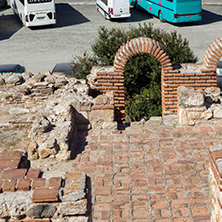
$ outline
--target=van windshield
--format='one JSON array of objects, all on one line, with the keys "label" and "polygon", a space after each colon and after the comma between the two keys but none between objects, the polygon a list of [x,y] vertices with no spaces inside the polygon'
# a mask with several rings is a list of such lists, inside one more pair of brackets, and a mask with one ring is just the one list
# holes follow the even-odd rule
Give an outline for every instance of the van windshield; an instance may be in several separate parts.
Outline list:
[{"label": "van windshield", "polygon": [[45,3],[53,1],[51,0],[28,0],[28,4],[42,3]]}]

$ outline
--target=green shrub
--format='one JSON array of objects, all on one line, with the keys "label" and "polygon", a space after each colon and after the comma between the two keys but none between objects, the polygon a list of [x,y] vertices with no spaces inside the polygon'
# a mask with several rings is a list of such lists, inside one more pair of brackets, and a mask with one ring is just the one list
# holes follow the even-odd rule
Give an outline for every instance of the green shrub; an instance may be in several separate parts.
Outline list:
[{"label": "green shrub", "polygon": [[[161,43],[167,52],[173,64],[174,63],[193,63],[197,62],[197,58],[193,53],[189,47],[189,43],[187,39],[183,39],[181,35],[176,33],[175,31],[168,33],[158,28],[154,28],[151,23],[145,24],[135,27],[130,27],[127,31],[117,28],[108,29],[104,27],[100,27],[97,38],[91,47],[92,51],[92,56],[87,55],[87,53],[84,53],[83,57],[76,57],[73,62],[75,65],[77,73],[81,78],[85,78],[89,74],[92,67],[96,65],[105,66],[112,66],[113,64],[115,55],[119,48],[128,40],[139,37],[146,37],[151,38]],[[149,54],[138,54],[128,59],[124,70],[125,84],[126,106],[126,114],[128,121],[132,121],[139,120],[143,117],[149,118],[151,116],[161,115],[161,91],[160,87],[161,81],[161,75],[160,64],[158,60]]]}]

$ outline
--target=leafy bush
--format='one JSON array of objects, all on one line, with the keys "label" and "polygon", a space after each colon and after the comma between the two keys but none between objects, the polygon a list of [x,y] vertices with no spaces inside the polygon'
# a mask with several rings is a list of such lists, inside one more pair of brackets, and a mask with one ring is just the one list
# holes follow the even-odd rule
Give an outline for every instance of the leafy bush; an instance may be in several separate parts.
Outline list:
[{"label": "leafy bush", "polygon": [[[174,63],[193,63],[197,62],[197,58],[193,53],[189,47],[189,43],[187,39],[183,39],[181,35],[176,33],[175,31],[168,33],[158,28],[154,28],[151,23],[145,24],[136,27],[129,27],[129,30],[125,31],[118,28],[114,28],[108,29],[104,27],[100,27],[97,38],[91,47],[93,54],[90,56],[84,53],[83,57],[76,57],[73,63],[74,63],[78,74],[81,78],[85,78],[89,74],[92,67],[96,65],[105,66],[112,66],[113,64],[115,55],[119,48],[128,40],[139,37],[146,37],[151,38],[161,43],[167,52],[173,64]],[[129,58],[126,64],[124,72],[125,80],[126,110],[126,114],[128,121],[137,121],[144,117],[148,118],[154,115],[161,115],[161,91],[160,87],[161,81],[161,73],[159,60],[150,55],[141,53]]]}]

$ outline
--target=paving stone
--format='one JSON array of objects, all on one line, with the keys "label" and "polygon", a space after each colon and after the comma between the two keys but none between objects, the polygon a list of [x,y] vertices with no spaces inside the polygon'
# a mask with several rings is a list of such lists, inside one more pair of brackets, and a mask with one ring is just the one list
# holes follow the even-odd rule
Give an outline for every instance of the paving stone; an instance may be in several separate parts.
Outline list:
[{"label": "paving stone", "polygon": [[61,203],[59,209],[59,213],[64,216],[71,216],[78,215],[82,215],[86,214],[87,210],[87,199],[81,199],[83,200],[79,200],[71,202],[67,202]]},{"label": "paving stone", "polygon": [[32,200],[34,202],[57,202],[59,199],[59,190],[54,188],[38,188],[34,189]]},{"label": "paving stone", "polygon": [[[158,126],[152,127],[146,124],[137,129],[137,126],[131,127],[119,134],[115,134],[115,132],[89,132],[84,153],[78,155],[76,160],[73,160],[73,169],[78,169],[84,172],[88,165],[94,167],[90,175],[92,183],[92,196],[94,211],[93,218],[96,221],[108,221],[112,219],[114,221],[163,221],[178,222],[183,221],[204,221],[210,218],[207,210],[208,196],[208,183],[207,179],[208,173],[208,163],[207,148],[212,144],[218,144],[222,143],[222,127],[214,126],[176,127],[164,126]],[[124,209],[119,205],[111,210],[112,203],[119,202],[128,202],[131,200],[131,205],[126,205]],[[151,208],[152,217],[148,211],[145,219],[142,215],[142,210]],[[132,212],[131,219],[125,218],[121,218],[121,212],[127,217],[128,211]]]},{"label": "paving stone", "polygon": [[4,170],[2,175],[1,178],[4,179],[19,179],[24,178],[24,177],[26,173],[26,169],[6,169],[8,170]]},{"label": "paving stone", "polygon": [[68,172],[67,174],[66,172],[65,183],[63,190],[63,196],[61,197],[62,201],[74,201],[85,198],[86,192],[85,194],[86,181],[86,177],[85,173],[79,172],[74,173]]}]

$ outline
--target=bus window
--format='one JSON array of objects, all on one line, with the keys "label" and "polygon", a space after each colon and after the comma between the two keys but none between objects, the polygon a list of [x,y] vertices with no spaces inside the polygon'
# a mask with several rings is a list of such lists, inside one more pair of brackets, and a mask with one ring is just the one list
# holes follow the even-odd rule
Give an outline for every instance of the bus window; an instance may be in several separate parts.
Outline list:
[{"label": "bus window", "polygon": [[103,3],[107,5],[108,3],[108,1],[106,0],[102,0]]},{"label": "bus window", "polygon": [[24,0],[19,0],[23,5],[24,5]]},{"label": "bus window", "polygon": [[28,0],[29,5],[30,4],[37,3],[45,3],[53,1],[51,0]]}]

